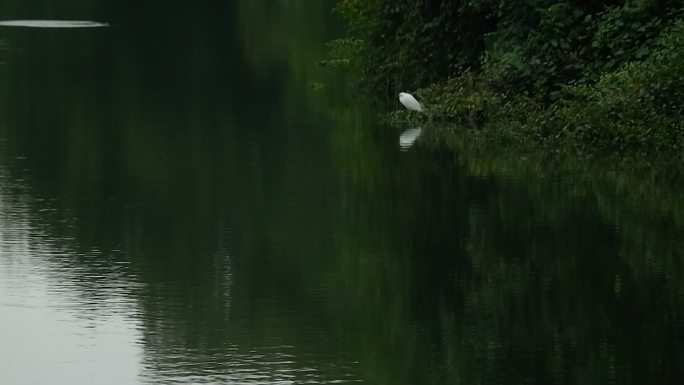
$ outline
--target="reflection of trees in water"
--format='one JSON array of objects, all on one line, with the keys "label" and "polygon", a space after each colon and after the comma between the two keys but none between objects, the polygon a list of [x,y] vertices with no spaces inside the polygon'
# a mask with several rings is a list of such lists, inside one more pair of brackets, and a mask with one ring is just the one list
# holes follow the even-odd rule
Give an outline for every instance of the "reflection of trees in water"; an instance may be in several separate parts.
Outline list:
[{"label": "reflection of trees in water", "polygon": [[53,200],[34,194],[26,182],[16,178],[16,174],[8,173],[0,172],[0,254],[5,283],[12,283],[5,288],[11,293],[16,290],[18,300],[32,301],[52,307],[65,306],[62,310],[78,319],[92,321],[93,324],[122,315],[127,318],[134,313],[129,308],[135,304],[131,294],[141,287],[129,262],[116,251],[80,247],[75,231],[75,220],[71,213],[57,210]]},{"label": "reflection of trees in water", "polygon": [[[401,377],[428,376],[430,383],[461,382],[497,383],[550,382],[626,383],[669,382],[679,374],[677,364],[683,341],[677,332],[680,299],[678,255],[682,245],[677,236],[681,221],[677,191],[659,191],[652,203],[640,184],[593,174],[586,169],[530,172],[530,164],[493,152],[445,149],[424,144],[399,157],[371,132],[351,129],[345,145],[335,147],[349,202],[367,202],[347,209],[340,249],[345,256],[339,259],[346,289],[364,299],[354,315],[367,322],[360,332],[371,344],[353,347],[362,352],[377,383],[402,383]],[[374,368],[396,365],[400,362],[412,364],[396,367],[396,378]]]},{"label": "reflection of trees in water", "polygon": [[[474,244],[470,256],[485,274],[472,295],[484,315],[472,314],[463,323],[471,325],[487,325],[481,319],[495,320],[494,335],[488,339],[498,343],[499,369],[507,377],[510,364],[520,357],[529,357],[528,363],[519,363],[543,368],[549,380],[565,382],[569,379],[583,378],[595,382],[615,381],[619,383],[668,382],[677,375],[677,351],[681,349],[681,338],[676,338],[676,316],[681,305],[675,269],[665,274],[665,266],[670,267],[682,244],[673,234],[679,232],[671,227],[671,215],[679,216],[677,209],[644,211],[634,210],[632,197],[622,193],[624,185],[612,183],[597,170],[595,178],[583,168],[579,173],[555,174],[549,171],[535,176],[524,168],[510,167],[517,161],[504,158],[500,164],[494,163],[494,169],[512,177],[508,179],[496,173],[500,191],[490,191],[477,207],[478,219],[473,225]],[[627,190],[638,195],[640,181],[636,181]],[[481,166],[470,159],[469,168]],[[516,172],[523,182],[516,183]],[[649,356],[644,363],[644,351]]]},{"label": "reflection of trees in water", "polygon": [[[46,238],[66,239],[64,264],[77,265],[83,276],[67,276],[59,279],[81,281],[83,298],[106,311],[107,287],[119,285],[139,316],[146,362],[152,371],[178,369],[194,357],[197,373],[228,368],[233,360],[247,360],[261,352],[233,352],[243,344],[259,350],[275,335],[278,343],[297,347],[284,350],[294,358],[280,366],[264,365],[263,370],[287,369],[292,377],[310,379],[348,375],[348,368],[341,371],[325,334],[313,341],[309,334],[324,327],[318,314],[304,327],[294,322],[308,312],[310,304],[324,302],[306,279],[319,270],[329,227],[322,212],[331,188],[321,167],[326,163],[323,131],[312,132],[311,104],[322,102],[312,96],[307,73],[315,64],[326,37],[325,22],[312,23],[311,33],[279,34],[268,38],[309,39],[286,57],[270,56],[264,69],[254,68],[259,55],[246,58],[234,31],[236,12],[212,11],[205,3],[191,7],[180,24],[171,4],[156,14],[146,5],[137,5],[136,20],[122,18],[123,7],[109,10],[112,29],[97,35],[77,35],[69,32],[46,39],[44,35],[10,33],[14,43],[27,49],[3,70],[2,106],[13,113],[3,115],[2,129],[9,150],[0,155],[6,165],[23,156],[26,162],[11,169],[14,176],[28,172],[29,195],[51,197],[48,207],[56,213],[54,217],[44,214],[42,203],[29,206],[33,216],[45,222]],[[282,10],[263,7],[254,24],[272,25]],[[311,20],[327,17],[318,4],[309,10]],[[121,274],[114,274],[111,265],[126,265]],[[324,366],[329,363],[324,375],[308,369]],[[303,250],[301,261],[288,263]],[[310,349],[321,354],[303,358]],[[238,279],[233,266],[242,269]]]}]

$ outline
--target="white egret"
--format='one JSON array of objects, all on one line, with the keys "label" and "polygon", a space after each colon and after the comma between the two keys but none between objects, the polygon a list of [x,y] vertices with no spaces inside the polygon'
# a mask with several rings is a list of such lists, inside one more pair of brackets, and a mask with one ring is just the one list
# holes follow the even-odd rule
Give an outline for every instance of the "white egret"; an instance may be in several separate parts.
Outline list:
[{"label": "white egret", "polygon": [[414,111],[422,111],[423,108],[421,103],[418,102],[411,94],[403,92],[399,93],[399,100],[401,104],[409,110]]}]

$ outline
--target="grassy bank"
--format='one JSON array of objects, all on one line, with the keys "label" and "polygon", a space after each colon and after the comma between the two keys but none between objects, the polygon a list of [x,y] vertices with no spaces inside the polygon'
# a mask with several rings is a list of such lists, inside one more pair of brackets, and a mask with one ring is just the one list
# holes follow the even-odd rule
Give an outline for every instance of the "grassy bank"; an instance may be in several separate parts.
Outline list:
[{"label": "grassy bank", "polygon": [[[679,161],[684,139],[684,6],[673,0],[592,1],[524,0],[399,1],[377,0],[341,0],[337,9],[350,23],[350,37],[333,45],[335,58],[350,65],[366,88],[392,97],[400,91],[411,91],[427,106],[426,114],[411,117],[475,134],[480,140],[558,152],[587,155],[602,154],[645,157],[650,160]],[[390,116],[390,121],[404,121],[408,112],[399,110]]]}]

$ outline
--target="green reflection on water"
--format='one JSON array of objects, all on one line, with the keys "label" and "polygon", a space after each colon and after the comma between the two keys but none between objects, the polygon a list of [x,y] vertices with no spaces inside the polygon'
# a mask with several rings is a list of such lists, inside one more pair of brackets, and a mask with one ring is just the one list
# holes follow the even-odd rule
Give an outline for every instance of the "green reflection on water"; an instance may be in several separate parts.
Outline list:
[{"label": "green reflection on water", "polygon": [[[108,313],[107,298],[126,297],[121,312],[137,322],[138,342],[143,352],[140,371],[144,381],[162,383],[171,379],[275,381],[279,372],[294,381],[363,380],[372,384],[515,383],[634,383],[671,382],[682,374],[680,255],[682,216],[678,191],[641,194],[637,183],[612,184],[582,172],[554,172],[515,161],[515,156],[470,153],[432,143],[429,129],[411,151],[399,152],[396,131],[376,126],[365,102],[349,96],[342,79],[313,66],[325,53],[324,42],[335,36],[327,2],[242,1],[212,2],[188,7],[143,5],[133,16],[124,5],[73,4],[80,18],[111,22],[112,28],[95,31],[0,31],[10,48],[0,69],[0,137],[4,223],[16,223],[13,210],[22,202],[31,233],[28,244],[45,242],[62,256],[44,259],[54,287],[67,283],[82,298],[71,303],[78,311]],[[33,17],[75,18],[42,6]],[[25,2],[8,2],[2,10],[11,16]],[[22,250],[3,248],[3,261]],[[246,372],[267,377],[239,377]],[[5,229],[3,240],[15,236]]]}]

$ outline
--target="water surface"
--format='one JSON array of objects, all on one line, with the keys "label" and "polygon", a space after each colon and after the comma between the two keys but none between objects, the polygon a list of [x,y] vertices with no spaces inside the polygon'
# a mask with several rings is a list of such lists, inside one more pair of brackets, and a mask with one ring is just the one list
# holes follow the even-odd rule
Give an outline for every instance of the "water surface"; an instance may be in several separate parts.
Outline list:
[{"label": "water surface", "polygon": [[92,21],[70,20],[0,20],[0,27],[16,27],[39,28],[83,28],[104,27],[108,27],[107,23],[96,22]]},{"label": "water surface", "polygon": [[10,0],[0,6],[4,19],[103,20],[113,27],[92,29],[1,28],[0,72],[0,382],[10,384],[168,384],[172,383],[259,384],[532,384],[571,383],[594,384],[672,383],[683,375],[682,263],[684,216],[681,191],[583,169],[558,170],[501,153],[483,154],[441,145],[434,127],[395,129],[376,125],[376,112],[350,89],[348,75],[315,66],[326,55],[325,42],[341,34],[330,13],[331,1],[232,1],[135,3],[136,13],[125,3],[72,2],[59,9]]}]

